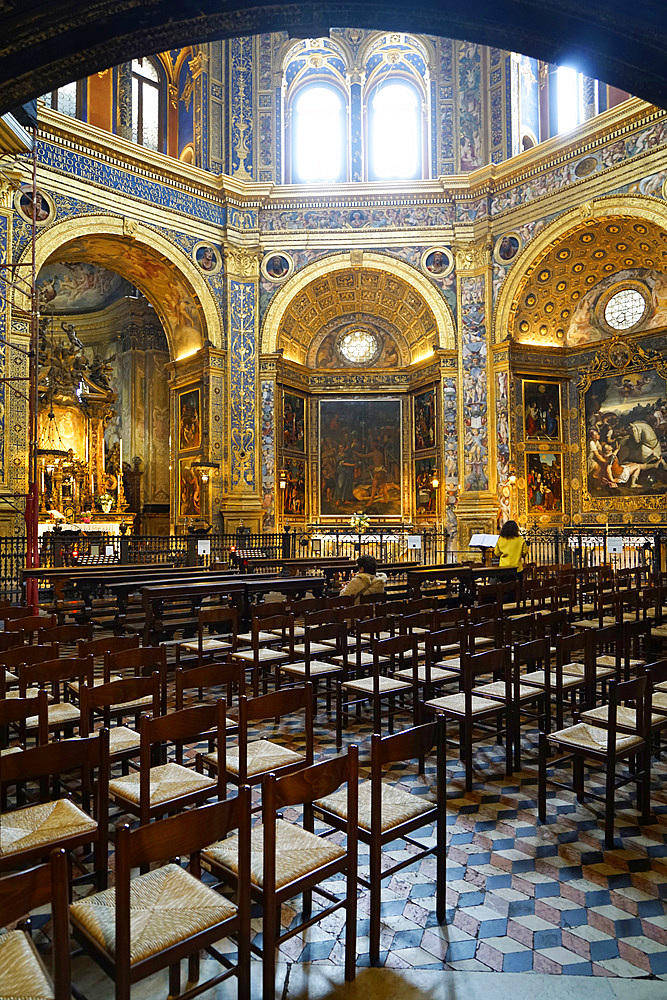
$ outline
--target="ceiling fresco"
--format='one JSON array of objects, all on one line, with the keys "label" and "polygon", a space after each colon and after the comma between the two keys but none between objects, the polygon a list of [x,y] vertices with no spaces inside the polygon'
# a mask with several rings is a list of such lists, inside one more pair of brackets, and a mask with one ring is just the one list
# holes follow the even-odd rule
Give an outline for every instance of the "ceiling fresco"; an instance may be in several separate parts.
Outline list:
[{"label": "ceiling fresco", "polygon": [[637,329],[646,330],[667,328],[667,233],[657,225],[637,218],[609,217],[592,223],[584,223],[556,241],[533,264],[517,292],[510,317],[510,336],[518,342],[548,346],[571,347],[598,342],[612,335],[601,321],[599,304],[612,286],[624,282],[636,283],[645,289],[649,306],[645,318]]},{"label": "ceiling fresco", "polygon": [[[202,331],[205,326],[200,305],[178,271],[156,251],[149,252],[141,244],[106,234],[104,236],[88,235],[79,237],[63,245],[57,256],[64,267],[64,261],[89,263],[94,262],[102,268],[115,272],[140,290],[152,304],[171,339],[172,348],[177,345],[177,354],[184,354],[201,347]],[[47,266],[53,266],[53,258]]]},{"label": "ceiling fresco", "polygon": [[356,316],[363,315],[366,321],[375,316],[382,327],[388,324],[396,331],[396,340],[405,345],[410,356],[406,364],[438,345],[438,335],[434,314],[422,297],[403,279],[387,272],[368,268],[349,268],[318,277],[296,294],[282,317],[277,340],[278,347],[283,349],[286,357],[301,364],[307,364],[312,343],[322,339],[324,327],[329,334],[337,317],[347,317],[352,323]]},{"label": "ceiling fresco", "polygon": [[129,281],[115,272],[88,262],[65,261],[61,264],[47,265],[41,268],[37,280],[37,286],[41,311],[47,310],[56,314],[82,314],[100,311],[119,299],[131,295],[135,288]]}]

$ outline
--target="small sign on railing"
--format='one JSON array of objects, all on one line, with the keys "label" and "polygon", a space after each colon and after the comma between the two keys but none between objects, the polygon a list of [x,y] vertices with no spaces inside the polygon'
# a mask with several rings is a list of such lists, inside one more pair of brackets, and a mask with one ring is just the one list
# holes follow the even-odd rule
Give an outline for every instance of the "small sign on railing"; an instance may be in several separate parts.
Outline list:
[{"label": "small sign on railing", "polygon": [[209,538],[203,539],[198,539],[197,544],[197,556],[209,556],[211,551],[211,542]]}]

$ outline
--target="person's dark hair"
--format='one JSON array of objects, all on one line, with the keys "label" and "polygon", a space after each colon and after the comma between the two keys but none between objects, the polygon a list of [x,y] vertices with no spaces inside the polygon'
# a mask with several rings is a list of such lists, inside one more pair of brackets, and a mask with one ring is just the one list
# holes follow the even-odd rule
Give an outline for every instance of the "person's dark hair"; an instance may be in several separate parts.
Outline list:
[{"label": "person's dark hair", "polygon": [[377,561],[373,556],[365,554],[360,556],[357,561],[358,569],[362,572],[368,573],[370,575],[375,575],[377,571]]},{"label": "person's dark hair", "polygon": [[517,522],[513,520],[507,520],[500,530],[500,536],[506,538],[514,538],[519,536],[519,530]]}]

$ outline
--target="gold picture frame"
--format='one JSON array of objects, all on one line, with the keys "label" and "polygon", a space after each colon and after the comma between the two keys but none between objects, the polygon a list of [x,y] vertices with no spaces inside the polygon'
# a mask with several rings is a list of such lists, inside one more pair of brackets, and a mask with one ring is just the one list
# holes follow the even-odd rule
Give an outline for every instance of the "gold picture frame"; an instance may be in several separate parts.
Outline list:
[{"label": "gold picture frame", "polygon": [[523,431],[526,444],[549,442],[557,443],[562,441],[562,424],[561,383],[553,380],[524,379],[522,387],[523,393]]}]

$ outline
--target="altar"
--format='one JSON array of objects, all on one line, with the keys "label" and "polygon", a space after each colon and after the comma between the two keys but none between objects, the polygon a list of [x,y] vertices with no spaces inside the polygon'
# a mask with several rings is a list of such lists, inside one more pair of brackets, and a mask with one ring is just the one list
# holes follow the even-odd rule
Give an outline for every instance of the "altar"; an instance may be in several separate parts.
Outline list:
[{"label": "altar", "polygon": [[123,518],[119,520],[98,520],[87,522],[75,522],[67,523],[52,521],[40,521],[38,525],[38,537],[41,538],[44,534],[53,533],[56,527],[60,528],[62,532],[70,533],[79,532],[89,535],[96,534],[103,534],[116,536],[121,534],[120,527],[123,522]]}]

